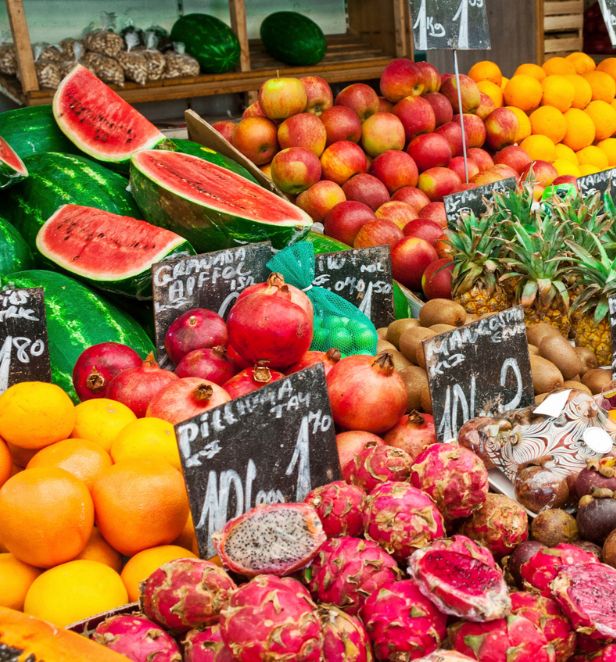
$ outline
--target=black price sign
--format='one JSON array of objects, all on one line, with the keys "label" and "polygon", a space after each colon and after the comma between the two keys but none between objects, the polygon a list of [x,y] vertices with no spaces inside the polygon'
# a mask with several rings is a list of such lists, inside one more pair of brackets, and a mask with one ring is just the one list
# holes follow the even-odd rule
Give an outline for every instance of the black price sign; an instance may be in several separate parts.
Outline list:
[{"label": "black price sign", "polygon": [[599,0],[599,5],[609,36],[612,46],[616,47],[616,0]]},{"label": "black price sign", "polygon": [[440,49],[463,50],[485,50],[491,48],[488,20],[486,8],[486,0],[411,0],[411,9],[413,20],[413,36],[416,50],[423,51]]},{"label": "black price sign", "polygon": [[581,177],[577,179],[577,183],[580,194],[584,197],[589,197],[599,193],[603,195],[608,192],[611,196],[614,189],[614,184],[616,180],[616,168],[612,168],[607,170]]},{"label": "black price sign", "polygon": [[485,212],[495,193],[516,189],[516,178],[508,178],[475,188],[448,195],[443,197],[449,229],[455,230],[459,219],[463,213],[473,213],[478,217]]},{"label": "black price sign", "polygon": [[330,290],[357,306],[378,328],[389,325],[395,318],[394,312],[390,248],[386,246],[343,251],[315,256],[315,279],[313,284]]},{"label": "black price sign", "polygon": [[44,291],[40,288],[30,289],[6,289],[0,292],[0,394],[13,384],[24,381],[51,381],[51,374],[44,301]]},{"label": "black price sign", "polygon": [[612,297],[608,299],[609,306],[610,324],[611,330],[612,352],[612,375],[613,379],[616,379],[616,297]]},{"label": "black price sign", "polygon": [[462,425],[468,420],[477,416],[492,415],[531,405],[534,399],[527,340],[523,309],[517,306],[423,341],[433,412],[439,441],[447,441],[453,439]]},{"label": "black price sign", "polygon": [[205,559],[213,555],[212,534],[221,529],[228,520],[262,504],[303,501],[307,494],[316,487],[341,478],[335,438],[335,432],[322,364],[317,364],[266,386],[259,390],[221,405],[175,427],[200,553]]}]

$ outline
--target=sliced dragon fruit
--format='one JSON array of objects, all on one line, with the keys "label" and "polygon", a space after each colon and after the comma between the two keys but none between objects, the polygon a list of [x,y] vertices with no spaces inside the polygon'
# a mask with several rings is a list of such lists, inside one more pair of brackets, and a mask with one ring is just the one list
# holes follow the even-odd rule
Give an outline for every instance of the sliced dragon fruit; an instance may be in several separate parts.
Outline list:
[{"label": "sliced dragon fruit", "polygon": [[28,176],[28,170],[21,159],[8,143],[7,141],[0,137],[0,190],[8,187],[14,185]]}]

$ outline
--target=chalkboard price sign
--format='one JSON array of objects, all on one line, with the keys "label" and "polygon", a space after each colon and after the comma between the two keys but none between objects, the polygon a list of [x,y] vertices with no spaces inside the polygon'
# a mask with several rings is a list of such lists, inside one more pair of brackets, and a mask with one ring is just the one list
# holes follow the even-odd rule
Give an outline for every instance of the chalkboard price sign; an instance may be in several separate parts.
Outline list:
[{"label": "chalkboard price sign", "polygon": [[612,352],[612,375],[613,379],[616,379],[616,297],[610,297],[608,301],[609,305],[610,324],[611,330]]},{"label": "chalkboard price sign", "polygon": [[378,327],[387,326],[395,319],[393,303],[392,276],[390,249],[386,246],[358,249],[318,255],[315,261],[315,278],[313,285],[322,287],[334,292],[355,305]]},{"label": "chalkboard price sign", "polygon": [[611,169],[578,178],[577,183],[580,192],[582,196],[587,197],[594,195],[598,192],[604,194],[609,191],[611,195],[615,190],[616,178],[616,168]]},{"label": "chalkboard price sign", "polygon": [[44,292],[40,287],[30,289],[6,289],[0,292],[0,394],[13,384],[24,381],[51,381],[51,375],[44,301]]},{"label": "chalkboard price sign", "polygon": [[523,309],[518,306],[490,316],[459,328],[430,338],[423,343],[438,440],[444,441],[451,440],[466,421],[476,416],[493,415],[533,404],[534,398]]},{"label": "chalkboard price sign", "polygon": [[599,4],[604,21],[606,25],[612,46],[616,47],[616,0],[599,0]]},{"label": "chalkboard price sign", "polygon": [[443,201],[444,201],[448,224],[449,229],[456,229],[459,219],[463,213],[468,213],[473,212],[477,217],[485,212],[495,193],[501,192],[514,189],[516,185],[516,178],[509,178],[471,189],[444,196]]},{"label": "chalkboard price sign", "polygon": [[213,555],[212,534],[221,529],[228,520],[262,504],[302,501],[312,488],[341,478],[333,423],[322,364],[317,364],[266,386],[259,390],[221,405],[175,427],[200,553],[204,559]]}]

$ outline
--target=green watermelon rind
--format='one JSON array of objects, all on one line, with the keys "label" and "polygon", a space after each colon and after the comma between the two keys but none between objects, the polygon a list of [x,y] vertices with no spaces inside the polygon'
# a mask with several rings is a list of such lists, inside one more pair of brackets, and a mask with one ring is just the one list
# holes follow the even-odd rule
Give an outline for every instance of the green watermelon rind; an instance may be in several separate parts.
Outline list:
[{"label": "green watermelon rind", "polygon": [[16,228],[4,218],[0,216],[0,276],[14,272],[32,268],[34,264],[33,256],[29,246]]},{"label": "green watermelon rind", "polygon": [[[23,180],[28,176],[28,171],[22,160],[7,141],[0,135],[0,190],[13,186]],[[8,151],[8,155],[14,158],[15,164],[9,163],[2,155],[3,150]]]},{"label": "green watermelon rind", "polygon": [[259,184],[255,177],[244,167],[232,159],[222,154],[193,141],[184,139],[172,139],[172,143],[178,152],[191,155],[196,156],[216,165],[227,169],[245,178],[254,183]]},{"label": "green watermelon rind", "polygon": [[260,37],[265,49],[272,57],[286,64],[294,66],[308,66],[315,65],[323,59],[327,49],[327,42],[324,34],[320,27],[309,17],[293,11],[281,11],[268,15],[261,24]]}]

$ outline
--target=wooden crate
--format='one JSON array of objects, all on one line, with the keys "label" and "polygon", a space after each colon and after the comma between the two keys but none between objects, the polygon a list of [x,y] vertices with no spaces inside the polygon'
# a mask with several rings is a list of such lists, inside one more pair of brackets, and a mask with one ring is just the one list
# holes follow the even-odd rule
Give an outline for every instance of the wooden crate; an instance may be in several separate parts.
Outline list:
[{"label": "wooden crate", "polygon": [[546,58],[558,55],[563,55],[583,49],[583,28],[584,0],[546,0],[543,4],[543,10],[544,40],[543,53]]}]

